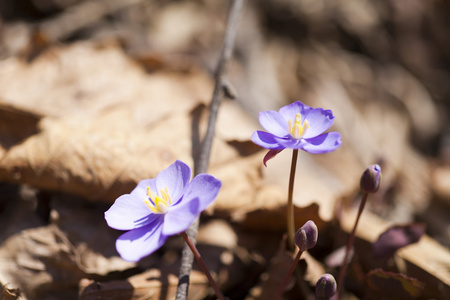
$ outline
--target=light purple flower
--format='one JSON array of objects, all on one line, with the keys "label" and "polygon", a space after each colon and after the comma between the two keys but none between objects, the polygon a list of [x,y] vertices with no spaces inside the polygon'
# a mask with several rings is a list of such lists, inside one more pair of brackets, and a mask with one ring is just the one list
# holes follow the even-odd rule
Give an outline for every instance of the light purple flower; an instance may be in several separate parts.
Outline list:
[{"label": "light purple flower", "polygon": [[252,141],[256,144],[270,150],[264,159],[264,164],[285,148],[296,149],[300,149],[313,154],[318,154],[330,152],[335,150],[342,144],[341,135],[337,132],[333,132],[323,133],[331,127],[334,121],[334,117],[331,110],[325,110],[321,108],[312,108],[298,101],[283,107],[277,112],[272,110],[259,113],[259,122],[266,131],[257,131],[252,134]]},{"label": "light purple flower", "polygon": [[169,236],[177,234],[187,230],[198,215],[212,203],[218,194],[221,184],[219,180],[208,174],[199,174],[189,182],[191,175],[191,169],[184,163],[178,160],[159,173],[156,178],[141,180],[131,193],[120,196],[105,214],[105,218],[109,226],[115,229],[128,231],[120,236],[116,242],[116,248],[121,257],[125,260],[135,262],[159,249],[165,242]]}]

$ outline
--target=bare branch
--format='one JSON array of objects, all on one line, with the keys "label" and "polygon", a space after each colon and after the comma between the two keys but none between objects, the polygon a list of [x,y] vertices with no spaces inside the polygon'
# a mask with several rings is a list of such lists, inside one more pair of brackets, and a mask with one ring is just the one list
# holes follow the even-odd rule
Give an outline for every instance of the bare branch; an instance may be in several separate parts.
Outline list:
[{"label": "bare branch", "polygon": [[[226,85],[225,74],[233,51],[235,38],[237,33],[238,21],[244,0],[233,0],[228,20],[221,53],[215,75],[215,85],[211,101],[207,132],[201,146],[200,154],[194,165],[194,175],[207,172],[209,164],[209,159],[214,135],[217,116],[221,101],[224,93],[223,86]],[[182,256],[176,300],[183,300],[187,299],[189,283],[189,275],[192,268],[194,257],[188,246],[185,245]],[[199,222],[198,218],[191,226],[187,232],[190,239],[195,245]]]}]

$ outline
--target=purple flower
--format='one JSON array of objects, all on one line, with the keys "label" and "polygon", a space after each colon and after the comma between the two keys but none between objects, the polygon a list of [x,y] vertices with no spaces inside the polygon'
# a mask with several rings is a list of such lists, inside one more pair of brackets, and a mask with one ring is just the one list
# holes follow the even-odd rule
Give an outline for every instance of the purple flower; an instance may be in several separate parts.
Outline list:
[{"label": "purple flower", "polygon": [[177,234],[187,230],[198,215],[210,205],[216,197],[221,186],[221,182],[209,174],[199,174],[189,182],[191,175],[191,169],[184,163],[178,160],[167,168],[159,173],[156,178],[141,180],[131,193],[120,196],[105,214],[105,218],[109,226],[115,229],[128,231],[120,236],[116,242],[116,248],[121,257],[125,260],[135,262],[159,249],[165,242],[169,236]]},{"label": "purple flower", "polygon": [[264,164],[285,148],[300,149],[313,154],[318,154],[330,152],[335,150],[342,144],[341,135],[337,132],[322,133],[331,127],[334,121],[334,117],[331,110],[325,110],[321,108],[312,108],[299,101],[297,101],[289,105],[283,107],[277,112],[272,110],[259,113],[259,120],[261,124],[266,131],[257,131],[252,134],[252,141],[256,144],[270,150],[264,159]]}]

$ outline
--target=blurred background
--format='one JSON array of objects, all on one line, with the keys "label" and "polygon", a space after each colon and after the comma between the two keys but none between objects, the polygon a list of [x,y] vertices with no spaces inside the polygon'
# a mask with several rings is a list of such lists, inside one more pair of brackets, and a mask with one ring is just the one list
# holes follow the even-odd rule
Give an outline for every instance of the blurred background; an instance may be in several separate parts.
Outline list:
[{"label": "blurred background", "polygon": [[[167,281],[155,280],[157,293],[147,299],[169,299],[176,281],[180,241],[173,238],[159,253],[136,265],[122,262],[115,252],[114,239],[120,234],[106,228],[102,214],[118,196],[131,190],[138,180],[154,176],[175,159],[182,159],[192,165],[205,124],[205,110],[211,98],[214,73],[220,53],[230,1],[104,0],[1,0],[0,5],[0,190],[0,224],[3,231],[0,235],[0,284],[5,285],[3,297],[38,299],[93,299],[83,292],[95,282],[121,281],[119,286],[128,293],[121,299],[138,299],[136,286],[151,290],[138,274],[152,269],[152,278],[165,277]],[[324,233],[324,241],[313,255],[319,262],[345,241],[345,227],[337,212],[341,207],[355,208],[360,175],[369,164],[378,163],[384,168],[382,188],[369,204],[369,209],[378,219],[366,225],[379,233],[391,223],[422,222],[432,240],[425,250],[443,259],[437,264],[403,257],[412,268],[392,267],[392,261],[380,264],[396,270],[418,270],[428,285],[425,295],[439,299],[449,291],[450,199],[450,1],[388,0],[379,1],[357,0],[246,0],[241,16],[233,58],[226,75],[235,95],[235,100],[224,99],[211,160],[211,173],[223,180],[224,186],[215,206],[207,214],[202,244],[221,279],[222,285],[230,299],[263,299],[256,289],[276,250],[284,224],[283,215],[290,154],[286,150],[264,168],[261,163],[264,152],[250,142],[251,132],[260,129],[257,120],[258,112],[281,107],[298,99],[309,106],[330,109],[337,118],[331,130],[342,133],[343,145],[338,151],[321,156],[300,154],[295,194],[296,214],[299,226],[308,219],[314,219]],[[204,278],[199,274],[192,294],[192,299],[206,299],[208,292]],[[365,286],[355,278],[351,299],[369,297]],[[104,300],[117,292],[117,283],[102,289]],[[362,270],[371,269],[370,257],[361,256]],[[374,241],[362,233],[360,248]],[[213,238],[219,231],[228,237],[219,242]],[[246,279],[232,274],[250,274]],[[271,246],[265,239],[272,234]],[[290,297],[298,300],[295,290]]]}]

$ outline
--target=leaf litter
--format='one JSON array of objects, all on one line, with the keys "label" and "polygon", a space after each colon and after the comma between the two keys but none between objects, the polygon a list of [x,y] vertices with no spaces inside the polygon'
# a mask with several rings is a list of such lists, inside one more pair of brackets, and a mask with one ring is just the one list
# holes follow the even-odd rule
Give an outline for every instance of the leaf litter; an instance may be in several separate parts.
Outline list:
[{"label": "leaf litter", "polygon": [[[2,231],[0,250],[1,263],[0,276],[4,296],[36,299],[56,297],[89,299],[87,293],[97,296],[115,292],[121,286],[129,298],[170,296],[175,284],[181,242],[175,237],[160,251],[136,265],[123,262],[114,251],[115,233],[103,225],[103,213],[116,197],[131,190],[139,179],[153,177],[177,158],[192,164],[206,125],[206,111],[213,85],[210,73],[219,50],[224,4],[176,2],[165,5],[129,1],[122,6],[99,7],[97,19],[89,21],[76,19],[76,33],[67,26],[59,37],[48,39],[38,46],[27,22],[20,25],[4,22],[6,29],[22,25],[21,35],[10,35],[1,42],[0,84],[0,179],[6,193],[0,204]],[[353,220],[347,211],[354,201],[361,173],[369,163],[383,163],[383,181],[380,191],[369,202],[370,209],[385,220],[366,212],[362,218],[363,229],[358,231],[353,267],[361,266],[365,270],[371,252],[361,251],[392,223],[413,221],[416,215],[427,218],[426,210],[436,193],[445,202],[448,196],[439,171],[447,167],[434,168],[424,153],[429,153],[432,139],[441,136],[441,111],[435,101],[450,95],[443,84],[445,76],[428,66],[449,58],[437,46],[446,40],[437,29],[430,37],[433,43],[421,48],[412,24],[421,16],[433,28],[442,24],[442,15],[421,3],[410,9],[394,7],[400,17],[392,22],[416,39],[416,47],[407,47],[404,39],[393,42],[383,28],[380,8],[369,2],[337,5],[338,18],[329,23],[334,10],[321,0],[313,7],[303,2],[270,2],[249,4],[237,44],[237,55],[230,69],[230,82],[237,90],[237,101],[226,101],[221,108],[209,171],[223,181],[223,188],[216,202],[204,218],[226,222],[202,237],[202,224],[199,238],[200,244],[226,292],[236,299],[244,299],[265,275],[275,258],[280,235],[283,231],[289,153],[282,153],[263,168],[264,153],[249,142],[250,134],[259,127],[256,121],[258,111],[278,108],[296,99],[315,107],[330,107],[337,117],[335,127],[343,136],[344,145],[338,152],[317,157],[300,155],[294,200],[297,226],[312,218],[320,228],[318,251],[310,253],[316,262],[345,242],[346,222]],[[439,298],[438,285],[444,294],[449,288],[448,251],[425,234],[418,243],[399,250],[394,254],[395,272],[403,272],[426,283],[422,295]],[[292,36],[293,32],[273,25],[280,22],[279,13],[292,15],[293,27],[303,19],[312,40]],[[48,1],[60,15],[40,27],[42,36],[70,15],[63,12],[77,3]],[[207,294],[207,282],[201,273],[194,273],[192,299],[203,299]],[[177,22],[194,13],[203,16],[185,29],[182,40],[172,29]],[[131,20],[141,20],[151,32],[146,40],[138,36]],[[321,265],[306,261],[314,275],[308,274],[310,287],[323,270]],[[394,48],[403,54],[395,62],[379,64]],[[350,35],[336,42],[332,31],[338,26]],[[356,39],[364,46],[359,53],[344,48]],[[118,20],[116,33],[102,17],[107,14]],[[27,199],[16,185],[33,187]],[[342,46],[335,49],[322,41],[326,39]],[[215,231],[223,233],[226,243],[216,238]],[[149,273],[158,286],[150,288]],[[343,231],[335,223],[335,214],[342,223]],[[57,38],[65,40],[65,45],[53,44]],[[80,12],[88,1],[78,1]],[[410,59],[424,54],[427,60]],[[428,234],[439,234],[441,226]],[[89,41],[76,41],[82,36]],[[436,56],[428,55],[433,48]]]}]

